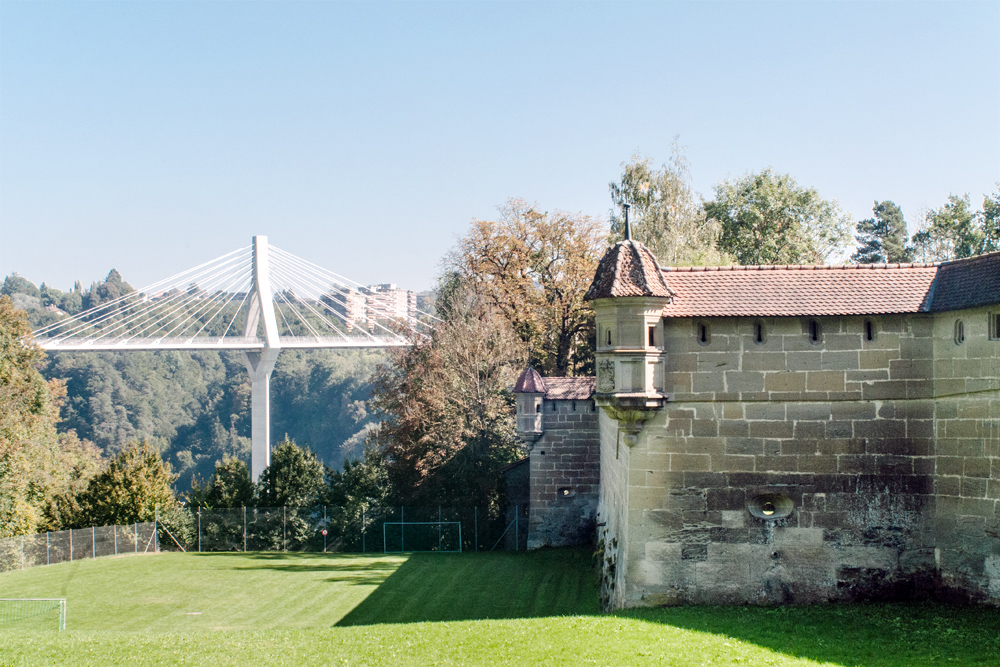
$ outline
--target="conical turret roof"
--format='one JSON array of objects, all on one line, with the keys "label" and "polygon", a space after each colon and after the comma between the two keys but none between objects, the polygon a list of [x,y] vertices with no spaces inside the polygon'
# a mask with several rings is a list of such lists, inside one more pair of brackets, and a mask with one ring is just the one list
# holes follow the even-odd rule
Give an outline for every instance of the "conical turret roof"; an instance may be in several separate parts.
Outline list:
[{"label": "conical turret roof", "polygon": [[547,390],[542,376],[532,367],[528,366],[521,374],[515,384],[513,391],[515,393],[538,393],[545,394]]},{"label": "conical turret roof", "polygon": [[588,301],[602,298],[638,296],[659,297],[672,300],[674,293],[665,282],[662,271],[655,257],[649,249],[641,243],[627,239],[618,243],[607,251],[600,262],[593,281],[584,298]]}]

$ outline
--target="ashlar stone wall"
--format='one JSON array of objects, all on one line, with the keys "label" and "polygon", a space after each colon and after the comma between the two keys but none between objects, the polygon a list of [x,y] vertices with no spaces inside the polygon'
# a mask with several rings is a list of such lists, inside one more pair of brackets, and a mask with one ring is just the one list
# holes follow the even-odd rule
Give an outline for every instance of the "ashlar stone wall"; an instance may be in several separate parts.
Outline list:
[{"label": "ashlar stone wall", "polygon": [[544,434],[530,447],[531,490],[528,549],[550,546],[565,546],[591,543],[593,539],[600,484],[600,459],[597,411],[592,400],[545,400],[542,407]]},{"label": "ashlar stone wall", "polygon": [[[609,607],[686,603],[780,603],[946,594],[1000,604],[1000,367],[1000,341],[989,339],[988,308],[954,313],[873,317],[667,320],[664,327],[665,383],[671,401],[646,424],[635,446],[623,456],[606,428],[602,428],[602,500],[599,522],[614,568],[604,572]],[[957,319],[964,321],[964,341],[955,342]],[[701,326],[707,326],[707,341],[700,343]]]}]

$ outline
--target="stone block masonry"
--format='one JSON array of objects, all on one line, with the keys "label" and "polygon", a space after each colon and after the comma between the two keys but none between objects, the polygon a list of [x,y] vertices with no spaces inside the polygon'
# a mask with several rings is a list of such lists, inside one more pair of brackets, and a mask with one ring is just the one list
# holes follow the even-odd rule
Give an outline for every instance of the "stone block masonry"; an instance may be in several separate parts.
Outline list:
[{"label": "stone block masonry", "polygon": [[598,427],[598,414],[591,400],[545,400],[543,404],[544,434],[531,445],[530,454],[531,495],[528,540],[528,549],[550,546],[565,546],[593,543],[595,518],[600,489],[600,461]]},{"label": "stone block masonry", "polygon": [[[664,326],[664,380],[671,400],[646,423],[635,446],[624,456],[612,438],[614,420],[602,429],[600,522],[607,558],[604,581],[607,607],[693,603],[794,603],[931,596],[1000,605],[1000,345],[987,326],[998,307],[926,314],[818,318],[817,340],[811,340],[808,318],[708,318],[709,341],[700,343],[692,333],[698,319],[668,318]],[[961,321],[963,340],[955,338]]]}]

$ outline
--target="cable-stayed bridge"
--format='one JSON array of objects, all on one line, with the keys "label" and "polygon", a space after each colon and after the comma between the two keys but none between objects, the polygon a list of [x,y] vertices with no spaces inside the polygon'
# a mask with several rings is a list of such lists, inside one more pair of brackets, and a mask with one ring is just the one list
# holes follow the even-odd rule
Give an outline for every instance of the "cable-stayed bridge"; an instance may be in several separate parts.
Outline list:
[{"label": "cable-stayed bridge", "polygon": [[52,351],[211,350],[241,350],[251,379],[252,478],[257,481],[270,459],[269,382],[280,349],[378,348],[408,345],[412,334],[429,331],[436,318],[417,309],[415,302],[400,290],[372,290],[306,260],[269,245],[265,236],[254,236],[251,245],[36,330],[33,335],[40,347]]}]

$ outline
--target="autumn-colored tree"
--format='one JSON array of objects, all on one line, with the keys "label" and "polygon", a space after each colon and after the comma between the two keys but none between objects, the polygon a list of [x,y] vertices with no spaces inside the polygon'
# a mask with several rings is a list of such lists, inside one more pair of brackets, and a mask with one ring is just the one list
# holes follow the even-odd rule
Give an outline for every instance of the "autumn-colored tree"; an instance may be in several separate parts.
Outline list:
[{"label": "autumn-colored tree", "polygon": [[72,432],[61,434],[56,429],[61,401],[65,396],[65,386],[59,381],[46,382],[37,369],[45,354],[34,341],[24,312],[15,308],[7,295],[0,297],[0,537],[31,533],[40,529],[59,528],[73,509],[75,495],[96,470],[100,455],[90,443],[82,442]]},{"label": "autumn-colored tree", "polygon": [[178,504],[171,486],[176,479],[157,451],[145,441],[132,441],[119,453],[110,460],[106,469],[92,479],[84,492],[79,497],[80,511],[75,522],[77,527],[109,525],[153,521],[158,513],[172,512]]},{"label": "autumn-colored tree", "polygon": [[376,373],[370,405],[383,419],[368,441],[385,464],[391,503],[413,505],[454,505],[499,507],[502,467],[523,455],[514,437],[513,398],[510,390],[525,360],[526,349],[509,322],[491,301],[454,276],[439,301],[439,313],[445,316],[429,338],[414,338],[410,347],[392,349],[390,362],[381,366]]},{"label": "autumn-colored tree", "polygon": [[547,213],[520,199],[511,199],[501,208],[498,220],[473,220],[468,233],[459,240],[457,249],[447,260],[446,267],[460,276],[461,280],[509,320],[520,337],[529,344],[533,361],[547,374],[560,376],[591,372],[593,364],[593,312],[583,300],[597,265],[608,243],[603,221],[583,214]]}]

